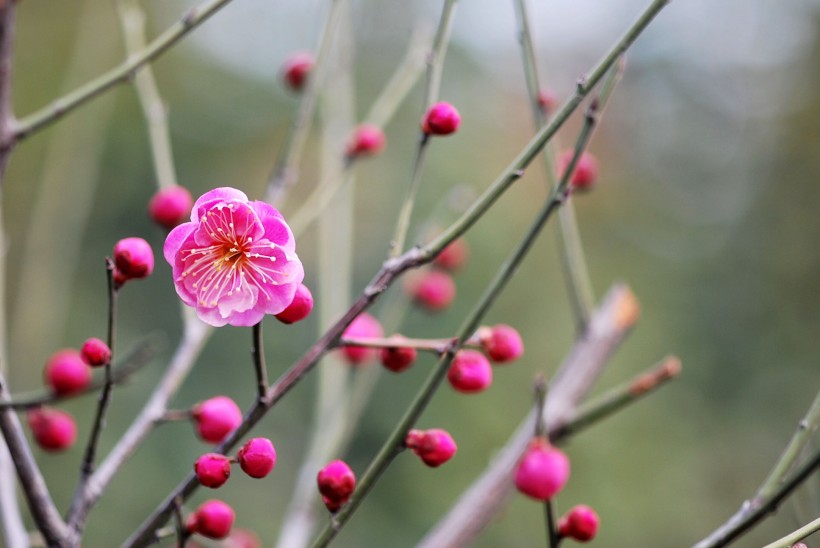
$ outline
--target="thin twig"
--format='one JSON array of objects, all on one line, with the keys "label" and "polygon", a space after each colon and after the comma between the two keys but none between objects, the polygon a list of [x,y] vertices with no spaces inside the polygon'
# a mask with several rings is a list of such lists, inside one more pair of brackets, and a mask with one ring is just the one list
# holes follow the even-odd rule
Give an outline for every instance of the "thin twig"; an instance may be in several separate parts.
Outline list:
[{"label": "thin twig", "polygon": [[299,163],[315,111],[319,92],[323,85],[328,69],[327,59],[331,52],[331,45],[340,20],[340,8],[343,0],[330,0],[329,12],[319,39],[314,63],[304,88],[301,93],[298,107],[290,129],[280,150],[274,167],[268,181],[264,201],[281,208],[287,190],[297,181]]},{"label": "thin twig", "polygon": [[[177,180],[169,131],[167,109],[162,99],[151,66],[146,66],[137,72],[134,81],[138,97],[148,128],[149,138],[157,183],[161,188],[177,185]],[[136,0],[118,0],[117,4],[127,55],[137,55],[146,48],[145,27],[145,14]]]},{"label": "thin twig", "polygon": [[[423,106],[425,112],[436,102],[440,90],[444,59],[451,32],[454,12],[457,0],[445,0],[433,45],[428,57],[427,81]],[[389,257],[396,257],[402,254],[409,229],[416,196],[420,182],[429,139],[429,135],[422,131],[419,138],[406,199],[403,203],[398,218],[390,248]]]},{"label": "thin twig", "polygon": [[560,438],[572,436],[607,417],[612,415],[624,407],[649,394],[670,380],[678,376],[681,370],[680,360],[674,356],[669,356],[651,369],[628,382],[613,388],[581,406],[565,425],[554,433],[553,437]]},{"label": "thin twig", "polygon": [[190,310],[186,308],[183,337],[170,361],[166,371],[150,398],[131,425],[87,482],[85,490],[73,499],[68,515],[68,521],[74,531],[82,531],[90,510],[97,502],[116,473],[140,445],[164,415],[169,401],[176,393],[192,367],[208,339],[213,332],[213,328],[199,321]]},{"label": "thin twig", "polygon": [[[105,380],[96,380],[80,391],[67,394],[56,394],[52,392],[44,392],[33,394],[20,394],[0,401],[0,408],[10,408],[20,411],[34,408],[79,397],[95,392],[104,386]],[[157,349],[156,343],[149,341],[139,342],[135,347],[112,372],[112,384],[119,384],[126,380],[150,361],[156,355]]]},{"label": "thin twig", "polygon": [[[545,408],[547,392],[547,386],[543,375],[539,373],[534,381],[535,413],[536,418],[534,426],[534,436],[537,438],[543,438],[547,437],[547,424],[545,414]],[[560,538],[557,534],[554,515],[554,511],[551,499],[547,499],[544,503],[545,526],[547,545],[551,548],[557,548]]]},{"label": "thin twig", "polygon": [[88,101],[117,85],[126,82],[142,67],[167,51],[180,40],[232,0],[209,0],[191,9],[177,22],[155,39],[142,51],[129,57],[121,64],[69,93],[55,100],[49,105],[31,114],[20,119],[14,128],[13,141],[18,142],[49,125]]},{"label": "thin twig", "polygon": [[262,327],[261,321],[252,327],[252,337],[253,345],[251,353],[257,380],[257,392],[260,399],[264,398],[269,387],[268,381],[263,342]]},{"label": "thin twig", "polygon": [[796,431],[775,465],[754,496],[743,503],[740,509],[707,537],[694,546],[697,548],[711,548],[725,545],[745,532],[771,512],[775,510],[780,501],[800,484],[794,481],[803,471],[809,475],[814,468],[805,468],[815,460],[814,467],[820,465],[820,452],[815,452],[814,456],[810,458],[793,474],[789,476],[790,471],[794,468],[794,463],[805,446],[811,433],[817,426],[820,421],[820,392],[815,398],[806,415],[800,422]]},{"label": "thin twig", "polygon": [[763,547],[764,548],[789,548],[794,544],[804,539],[810,535],[820,530],[820,517],[802,527],[783,537]]},{"label": "thin twig", "polygon": [[[89,476],[93,473],[96,453],[98,442],[106,421],[105,417],[109,405],[114,384],[111,367],[111,360],[105,364],[104,381],[99,398],[97,410],[92,426],[92,431],[82,460],[80,480],[75,493],[81,493],[84,489]],[[107,342],[110,349],[112,358],[116,355],[116,325],[118,290],[114,281],[114,265],[112,259],[106,258],[106,270],[108,285],[109,306],[108,311],[108,331]]]},{"label": "thin twig", "polygon": [[[544,414],[548,417],[547,430],[553,440],[556,433],[568,426],[578,406],[637,320],[639,308],[636,298],[626,286],[618,285],[611,288],[601,305],[593,312],[587,329],[575,343],[550,383],[550,394]],[[465,491],[451,509],[418,545],[424,548],[468,545],[504,506],[513,488],[513,474],[516,465],[531,439],[535,422],[544,419],[531,412],[481,476],[469,489]]]}]

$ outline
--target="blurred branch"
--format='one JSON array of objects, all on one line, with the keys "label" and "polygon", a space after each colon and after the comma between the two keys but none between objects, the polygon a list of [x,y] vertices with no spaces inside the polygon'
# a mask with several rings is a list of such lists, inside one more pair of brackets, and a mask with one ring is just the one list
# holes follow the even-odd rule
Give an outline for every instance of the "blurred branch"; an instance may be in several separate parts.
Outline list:
[{"label": "blurred branch", "polygon": [[[440,89],[444,58],[451,33],[453,16],[457,0],[445,0],[433,45],[428,55],[427,62],[428,68],[422,116],[436,102]],[[409,228],[415,200],[420,181],[429,140],[429,136],[425,131],[420,131],[416,154],[407,195],[399,214],[392,241],[390,243],[390,257],[396,257],[402,253]]]},{"label": "blurred branch", "polygon": [[563,427],[559,427],[553,434],[554,439],[562,439],[574,435],[578,432],[612,415],[664,385],[668,381],[678,376],[681,370],[680,360],[674,356],[669,356],[651,369],[625,384],[612,388],[602,395],[579,407]]},{"label": "blurred branch", "polygon": [[[139,101],[147,123],[154,167],[158,185],[162,188],[177,185],[177,180],[169,131],[167,107],[161,98],[151,66],[145,66],[133,77]],[[145,27],[145,14],[136,0],[117,0],[117,6],[128,56],[137,55],[146,48]]]},{"label": "blurred branch", "polygon": [[346,0],[330,0],[329,12],[320,37],[314,64],[308,76],[305,88],[301,93],[299,104],[295,117],[277,158],[276,163],[270,176],[263,200],[280,208],[287,190],[296,182],[298,176],[299,162],[310,128],[316,107],[319,92],[323,85],[328,69],[327,62],[334,36],[339,24],[340,14],[340,5]]},{"label": "blurred branch", "polygon": [[265,358],[263,338],[262,323],[261,321],[252,327],[252,349],[251,354],[257,381],[257,392],[259,398],[264,398],[268,388],[267,369]]},{"label": "blurred branch", "polygon": [[608,293],[601,305],[591,315],[587,330],[578,339],[551,382],[550,395],[542,415],[531,412],[488,468],[470,488],[464,492],[448,513],[418,545],[423,548],[468,545],[503,507],[513,488],[512,476],[517,463],[532,438],[534,425],[546,419],[548,433],[551,437],[563,430],[571,428],[571,421],[578,406],[637,320],[640,307],[633,293],[624,285],[615,285]]},{"label": "blurred branch", "polygon": [[804,539],[810,535],[820,530],[820,518],[819,518],[811,522],[776,541],[775,541],[763,547],[766,548],[789,548],[794,544]]},{"label": "blurred branch", "polygon": [[789,475],[799,455],[808,442],[809,437],[820,421],[820,393],[818,393],[804,418],[800,422],[792,438],[770,473],[753,498],[744,502],[738,511],[706,538],[696,544],[694,548],[710,548],[724,546],[744,533],[776,509],[780,502],[785,498],[820,466],[820,450],[816,450],[793,474]]},{"label": "blurred branch", "polygon": [[182,18],[149,44],[146,48],[130,56],[121,64],[73,91],[57,99],[47,106],[21,119],[13,126],[12,145],[58,120],[81,105],[117,85],[125,82],[134,77],[139,69],[167,51],[189,33],[230,2],[232,0],[209,0],[196,7],[190,9]]},{"label": "blurred branch", "polygon": [[[365,123],[370,123],[382,129],[390,122],[397,108],[405,99],[420,75],[422,66],[420,52],[426,51],[422,48],[423,33],[419,31],[415,33],[404,59],[388,83],[377,98],[365,119]],[[325,210],[341,188],[348,185],[353,176],[352,169],[361,156],[347,157],[340,174],[335,172],[332,177],[323,177],[310,194],[293,214],[289,216],[289,223],[294,234],[298,238]]]},{"label": "blurred branch", "polygon": [[[105,380],[96,380],[81,391],[67,394],[57,394],[50,392],[43,392],[35,394],[22,394],[0,401],[0,410],[7,407],[20,411],[39,407],[44,405],[76,398],[96,391],[103,387]],[[145,365],[156,355],[157,349],[156,343],[152,341],[142,341],[129,353],[113,371],[112,380],[115,385],[121,383]]]},{"label": "blurred branch", "polygon": [[[400,256],[386,260],[383,265],[350,308],[272,385],[264,401],[258,401],[246,412],[244,422],[213,451],[223,453],[232,449],[245,434],[287,393],[314,368],[319,359],[337,342],[348,325],[361,313],[370,307],[403,272],[430,262],[450,243],[469,229],[523,173],[523,169],[534,159],[544,145],[557,131],[582,100],[615,62],[620,54],[635,40],[669,0],[655,0],[604,57],[578,85],[574,96],[560,109],[551,123],[536,134],[519,155],[463,215],[437,238],[422,248],[412,248]],[[165,524],[172,514],[173,500],[180,495],[184,500],[199,487],[194,473],[189,473],[125,542],[125,546],[143,546],[155,538],[155,530]]]},{"label": "blurred branch", "polygon": [[[0,409],[0,430],[13,460],[21,486],[32,516],[37,527],[42,534],[49,546],[69,546],[69,530],[56,507],[52,499],[44,479],[37,465],[26,438],[21,424],[14,410],[8,407]],[[0,373],[0,398],[5,397],[6,389],[4,377]],[[22,546],[28,545],[28,541],[24,540]]]},{"label": "blurred branch", "polygon": [[[12,0],[0,0],[0,193],[4,185],[6,169],[14,144],[11,134],[15,120],[11,102],[13,67],[13,54],[16,19],[16,2]],[[15,480],[12,459],[4,444],[0,444],[0,520],[2,536],[8,546],[28,546],[29,542],[17,498],[17,484]],[[7,337],[6,264],[6,249],[0,249],[0,398],[2,394],[2,385],[8,357]],[[0,211],[0,235],[5,240],[2,219],[2,211]],[[0,198],[0,210],[3,202]],[[16,418],[8,417],[13,422]]]}]

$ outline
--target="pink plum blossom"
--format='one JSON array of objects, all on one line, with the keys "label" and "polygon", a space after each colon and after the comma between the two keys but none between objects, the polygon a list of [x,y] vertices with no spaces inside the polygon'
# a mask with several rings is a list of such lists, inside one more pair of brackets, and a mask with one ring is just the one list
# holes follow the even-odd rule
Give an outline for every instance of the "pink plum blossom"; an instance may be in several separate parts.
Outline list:
[{"label": "pink plum blossom", "polygon": [[278,314],[290,306],[296,291],[304,276],[303,266],[295,251],[295,239],[283,216],[269,204],[259,201],[250,201],[242,191],[228,187],[210,190],[197,200],[192,209],[191,221],[178,226],[169,233],[164,246],[164,256],[172,267],[176,291],[185,304],[194,308],[200,319],[213,326],[250,326],[260,322],[266,314]]}]

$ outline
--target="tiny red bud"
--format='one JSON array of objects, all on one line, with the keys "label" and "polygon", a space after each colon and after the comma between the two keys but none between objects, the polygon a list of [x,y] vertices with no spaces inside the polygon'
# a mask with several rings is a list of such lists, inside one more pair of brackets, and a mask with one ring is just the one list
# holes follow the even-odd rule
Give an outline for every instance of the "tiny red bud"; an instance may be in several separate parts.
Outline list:
[{"label": "tiny red bud", "polygon": [[492,368],[487,358],[481,353],[474,350],[468,349],[459,351],[454,358],[448,372],[448,380],[454,389],[460,392],[467,393],[475,393],[480,392],[488,388],[492,382]]},{"label": "tiny red bud", "polygon": [[61,410],[44,407],[28,410],[27,420],[35,441],[44,451],[57,452],[65,450],[72,446],[76,439],[77,432],[76,423],[71,415]]},{"label": "tiny red bud", "polygon": [[370,124],[361,124],[354,132],[347,144],[346,151],[347,156],[352,157],[367,155],[375,155],[381,152],[386,145],[386,136],[380,127]]},{"label": "tiny red bud", "polygon": [[519,333],[515,328],[504,324],[499,324],[482,331],[481,342],[482,346],[491,360],[497,363],[505,363],[517,360],[524,352],[524,345]]},{"label": "tiny red bud", "polygon": [[424,437],[425,431],[420,430],[416,429],[411,429],[407,434],[405,440],[405,446],[410,449],[414,449],[418,447],[419,444]]},{"label": "tiny red bud", "polygon": [[293,55],[286,60],[282,69],[282,76],[287,87],[294,91],[299,92],[304,88],[309,74],[313,68],[314,64],[313,56],[309,53],[305,52],[300,52]]},{"label": "tiny red bud", "polygon": [[138,237],[129,237],[121,240],[117,242],[114,248],[114,261],[121,280],[126,281],[132,279],[137,279],[146,277],[152,273],[154,266],[154,255],[150,246],[146,240]]},{"label": "tiny red bud", "polygon": [[235,519],[235,514],[232,508],[223,501],[213,499],[205,502],[197,508],[187,521],[186,527],[190,533],[197,533],[212,539],[224,539],[229,535]]},{"label": "tiny red bud", "polygon": [[[335,511],[350,498],[355,489],[356,481],[355,475],[348,465],[343,461],[339,460],[335,460],[325,466],[317,475],[317,483],[319,491],[322,495],[326,505],[331,512]],[[327,502],[332,502],[333,508]]]},{"label": "tiny red bud", "polygon": [[215,444],[220,442],[242,423],[242,412],[233,400],[225,396],[218,396],[204,401],[193,407],[192,416],[195,423],[195,428],[198,435],[204,441]]},{"label": "tiny red bud", "polygon": [[[583,152],[579,158],[574,171],[570,179],[573,189],[582,190],[590,190],[598,180],[599,169],[597,160],[590,152]],[[566,150],[558,157],[557,164],[557,174],[560,179],[564,174],[574,155],[574,150]]]},{"label": "tiny red bud", "polygon": [[584,505],[577,505],[568,511],[564,516],[560,518],[558,525],[559,534],[563,537],[571,538],[580,542],[587,542],[593,540],[597,533],[599,526],[599,518],[597,514],[591,507]]},{"label": "tiny red bud", "polygon": [[455,283],[452,278],[448,273],[437,270],[428,270],[409,280],[408,284],[408,288],[415,302],[431,311],[438,311],[447,308],[453,301],[455,297],[456,289]]},{"label": "tiny red bud", "polygon": [[89,338],[84,343],[81,349],[81,359],[87,364],[93,367],[97,367],[105,365],[109,363],[111,358],[111,350],[105,342],[98,338]]},{"label": "tiny red bud", "polygon": [[79,352],[73,349],[63,349],[52,354],[45,365],[44,374],[44,381],[56,395],[65,395],[80,392],[88,386],[92,379],[91,369],[83,360]]},{"label": "tiny red bud", "polygon": [[251,477],[256,478],[263,478],[269,474],[274,467],[276,462],[276,452],[273,444],[270,439],[260,437],[249,440],[238,452],[237,457],[242,470]]},{"label": "tiny red bud", "polygon": [[312,311],[314,304],[314,300],[310,289],[305,285],[300,283],[297,287],[293,300],[290,305],[281,312],[275,316],[279,321],[285,324],[291,324],[305,319]]},{"label": "tiny red bud", "polygon": [[459,238],[450,243],[447,247],[444,248],[434,261],[435,265],[443,269],[450,271],[454,271],[460,268],[467,260],[469,253],[469,246],[464,238]]},{"label": "tiny red bud", "polygon": [[422,121],[422,131],[429,135],[448,135],[457,131],[460,124],[460,115],[454,106],[446,102],[439,102],[429,108]]},{"label": "tiny red bud", "polygon": [[[403,346],[384,347],[380,353],[380,357],[382,365],[389,370],[395,373],[404,371],[412,366],[417,357],[417,351],[415,348]],[[400,335],[395,335],[391,338],[395,340],[400,344],[402,340],[406,340],[406,338]]]},{"label": "tiny red bud", "polygon": [[252,531],[245,529],[235,529],[226,540],[225,546],[231,548],[262,548],[263,546],[262,541]]},{"label": "tiny red bud", "polygon": [[329,512],[334,513],[338,511],[347,501],[347,499],[339,500],[333,499],[326,496],[322,496],[322,500],[326,507]]},{"label": "tiny red bud", "polygon": [[570,471],[570,461],[563,452],[552,446],[545,438],[534,438],[518,463],[515,474],[515,484],[519,491],[535,499],[543,501],[549,500],[563,489],[569,477]]},{"label": "tiny red bud", "polygon": [[[379,321],[368,313],[360,313],[346,329],[343,334],[343,337],[356,338],[381,338],[384,334],[383,329]],[[349,346],[343,346],[342,351],[344,356],[351,365],[359,365],[372,359],[377,355],[377,350],[372,348]]]},{"label": "tiny red bud", "polygon": [[447,431],[440,429],[431,429],[424,432],[413,450],[421,459],[427,465],[431,467],[438,467],[451,459],[455,454],[457,450],[457,446],[451,435]]},{"label": "tiny red bud", "polygon": [[170,230],[179,224],[189,216],[193,205],[193,199],[189,190],[181,186],[176,185],[159,189],[151,198],[148,205],[148,209],[149,217],[157,224]]},{"label": "tiny red bud", "polygon": [[229,478],[231,473],[231,464],[229,458],[223,455],[214,453],[208,453],[199,457],[194,464],[194,470],[198,480],[204,487],[215,488],[221,487]]}]

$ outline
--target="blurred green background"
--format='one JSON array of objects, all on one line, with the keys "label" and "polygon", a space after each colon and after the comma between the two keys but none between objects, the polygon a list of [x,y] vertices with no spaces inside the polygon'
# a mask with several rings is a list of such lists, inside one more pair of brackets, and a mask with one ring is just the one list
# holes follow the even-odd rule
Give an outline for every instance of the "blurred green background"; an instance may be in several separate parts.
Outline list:
[{"label": "blurred green background", "polygon": [[[596,392],[629,378],[671,352],[681,357],[685,373],[668,388],[571,440],[572,479],[556,503],[559,512],[578,502],[593,505],[602,517],[599,546],[685,546],[720,525],[762,481],[818,389],[820,142],[820,10],[817,2],[789,3],[690,0],[672,3],[638,41],[592,146],[603,166],[599,187],[575,201],[597,296],[616,281],[627,281],[642,303],[641,321],[605,372]],[[116,391],[102,446],[105,452],[144,403],[180,336],[179,310],[168,267],[161,258],[163,234],[146,219],[146,203],[156,189],[145,126],[133,89],[126,84],[20,145],[13,155],[4,192],[9,273],[10,383],[14,393],[39,388],[43,363],[53,351],[105,333],[106,296],[103,258],[119,238],[136,235],[149,239],[158,257],[154,276],[126,287],[121,298],[120,349],[155,331],[165,334],[164,350],[128,387]],[[311,0],[294,4],[236,0],[153,66],[168,107],[179,180],[197,196],[216,186],[231,185],[259,198],[298,102],[278,81],[278,67],[292,51],[313,49],[329,2]],[[486,321],[519,328],[527,346],[522,361],[497,371],[493,389],[476,396],[460,396],[444,385],[421,421],[421,426],[448,428],[459,443],[455,461],[434,471],[408,456],[397,460],[338,539],[338,546],[412,546],[492,458],[530,408],[530,384],[537,371],[553,372],[573,342],[573,321],[558,260],[554,227],[549,227]],[[459,134],[432,143],[415,216],[445,224],[457,216],[464,196],[481,192],[523,147],[533,132],[517,47],[512,2],[472,1],[458,7],[440,97],[457,105],[464,120]],[[125,56],[113,3],[27,0],[20,5],[15,64],[14,107],[23,116],[119,62]],[[351,295],[363,288],[385,256],[413,157],[423,92],[418,85],[387,128],[386,153],[357,167]],[[185,423],[157,429],[110,487],[89,522],[85,546],[112,546],[123,540],[208,449]],[[257,482],[237,474],[218,493],[198,491],[189,506],[216,495],[237,508],[237,526],[254,530],[267,546],[275,542],[309,436],[317,383],[311,374],[254,431],[273,439],[280,457],[271,477]],[[562,98],[631,21],[645,2],[539,2],[532,15],[543,81]],[[411,310],[400,330],[411,337],[452,335],[546,196],[539,165],[534,167],[469,234],[470,264],[458,274],[456,304],[439,316]],[[351,4],[356,115],[361,118],[401,60],[414,27],[437,22],[441,2],[387,3],[363,0]],[[223,392],[246,406],[251,400],[250,329],[219,328],[173,405],[180,408]],[[433,363],[427,356],[402,376],[382,375],[350,446],[349,463],[361,472],[400,416]],[[542,507],[518,495],[474,545],[523,547],[543,545]],[[820,513],[820,488],[816,475],[799,495],[737,545],[761,545],[789,532]],[[266,320],[266,347],[271,374],[276,377],[316,339],[318,319],[289,326]],[[82,451],[79,445],[58,457],[34,450],[61,508],[67,508]],[[320,176],[318,132],[309,140],[299,182],[282,210],[287,217]],[[146,0],[152,37],[177,19],[193,2]],[[317,236],[313,230],[298,242],[309,285],[317,284]],[[80,440],[86,439],[95,399],[88,397],[64,404],[80,423]],[[578,116],[558,137],[571,144]]]}]

